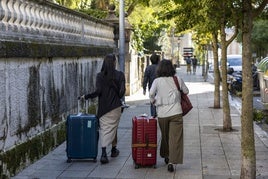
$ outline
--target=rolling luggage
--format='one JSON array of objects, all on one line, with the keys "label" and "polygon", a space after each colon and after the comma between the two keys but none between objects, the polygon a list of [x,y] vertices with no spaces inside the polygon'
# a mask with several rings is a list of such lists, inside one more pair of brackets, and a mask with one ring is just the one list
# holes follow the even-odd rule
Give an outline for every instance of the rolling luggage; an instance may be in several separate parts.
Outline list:
[{"label": "rolling luggage", "polygon": [[[67,162],[69,163],[73,159],[91,159],[95,162],[98,160],[96,160],[98,153],[98,138],[99,140],[98,121],[97,116],[93,114],[79,113],[77,114],[72,114],[68,115],[66,123],[66,144]],[[79,106],[78,109],[79,111]]]},{"label": "rolling luggage", "polygon": [[146,116],[145,115],[143,116],[137,116],[133,117],[132,122],[132,157],[135,165],[135,169],[139,168],[141,166],[152,166],[156,169],[157,149],[157,121],[155,118]]}]

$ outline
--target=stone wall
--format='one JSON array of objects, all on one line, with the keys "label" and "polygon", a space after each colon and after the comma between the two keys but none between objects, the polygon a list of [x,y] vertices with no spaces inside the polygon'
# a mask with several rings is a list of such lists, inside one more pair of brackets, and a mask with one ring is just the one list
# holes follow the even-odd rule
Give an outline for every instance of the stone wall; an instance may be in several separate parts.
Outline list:
[{"label": "stone wall", "polygon": [[[39,138],[46,132],[58,125],[61,126],[65,121],[68,114],[77,113],[77,97],[82,94],[88,93],[94,90],[95,78],[102,64],[102,58],[72,58],[32,59],[20,58],[0,59],[0,87],[1,91],[0,100],[1,105],[0,110],[2,114],[0,118],[0,148],[2,152],[9,151],[37,137]],[[36,145],[30,146],[29,144],[28,152],[24,151],[23,154],[27,153],[26,158],[32,155],[31,152],[35,149],[39,151],[44,149],[40,146]],[[54,142],[49,146],[43,146],[52,149],[66,139],[55,137]],[[58,131],[54,129],[54,134],[47,137],[55,136]],[[50,139],[41,137],[45,141]],[[17,151],[18,156],[21,152]],[[39,159],[36,155],[35,159]],[[8,165],[2,163],[3,166]],[[6,161],[3,158],[2,162]]]},{"label": "stone wall", "polygon": [[44,0],[0,0],[0,26],[1,32],[0,34],[1,40],[25,42],[35,42],[43,44],[61,44],[90,46],[90,45],[97,46],[107,46],[112,47],[114,46],[113,27],[102,21],[55,4]]},{"label": "stone wall", "polygon": [[[147,62],[148,60],[148,56],[146,55],[142,57],[141,57],[136,54],[131,54],[131,60],[129,63],[129,68],[126,67],[126,70],[129,69],[129,76],[130,80],[129,87],[129,93],[132,94],[136,93],[138,91],[142,88],[142,83],[144,75],[144,72],[148,64]],[[148,96],[148,91],[147,94]],[[148,101],[149,103],[149,98]]]},{"label": "stone wall", "polygon": [[102,62],[102,58],[71,58],[67,59],[61,58],[45,59],[18,59],[12,58],[7,61],[3,59],[0,59],[0,87],[2,92],[0,98],[1,107],[0,111],[3,115],[0,116],[0,129],[0,149],[4,151],[8,150],[15,145],[26,141],[27,139],[39,134],[39,133],[48,129],[66,119],[66,115],[70,113],[74,113],[77,106],[77,97],[82,94],[87,93],[94,90],[94,82],[96,74],[100,69]]},{"label": "stone wall", "polygon": [[0,7],[0,112],[2,115],[0,117],[0,178],[9,178],[25,167],[38,159],[60,144],[65,141],[65,121],[68,114],[77,112],[77,97],[82,94],[88,93],[94,90],[96,73],[100,71],[103,58],[106,54],[116,51],[115,46],[113,30],[113,26],[107,23],[65,8],[44,0],[0,0]]}]

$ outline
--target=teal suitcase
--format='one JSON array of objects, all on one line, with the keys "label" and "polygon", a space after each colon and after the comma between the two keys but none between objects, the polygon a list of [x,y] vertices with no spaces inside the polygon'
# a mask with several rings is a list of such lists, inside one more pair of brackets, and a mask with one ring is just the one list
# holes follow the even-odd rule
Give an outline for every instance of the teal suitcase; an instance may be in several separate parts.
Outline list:
[{"label": "teal suitcase", "polygon": [[98,120],[96,116],[97,115],[89,114],[84,114],[80,113],[82,114],[74,114],[68,115],[66,123],[66,145],[67,161],[68,163],[72,161],[72,159],[92,159],[95,163],[98,153],[98,145],[99,133],[98,129],[99,127]]}]

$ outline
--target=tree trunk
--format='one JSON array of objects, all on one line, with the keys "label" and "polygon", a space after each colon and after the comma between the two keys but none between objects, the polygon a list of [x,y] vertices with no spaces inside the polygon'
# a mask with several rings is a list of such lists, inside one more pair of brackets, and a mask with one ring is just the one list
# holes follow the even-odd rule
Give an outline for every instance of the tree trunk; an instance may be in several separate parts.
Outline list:
[{"label": "tree trunk", "polygon": [[222,91],[223,109],[223,131],[231,131],[232,129],[232,123],[230,114],[230,110],[228,94],[227,77],[227,45],[226,41],[225,24],[225,20],[223,17],[221,24],[221,45],[222,49],[221,54],[221,67],[222,87]]},{"label": "tree trunk", "polygon": [[251,39],[252,25],[253,27],[252,17],[252,13],[251,0],[243,0],[243,11],[242,34],[242,54],[243,58],[242,63],[242,75],[243,79],[242,84],[242,105],[241,128],[241,155],[242,159],[241,164],[241,172],[240,179],[256,179],[256,164],[255,143],[254,138],[253,115],[253,95],[252,93],[253,89],[252,68],[252,64]]},{"label": "tree trunk", "polygon": [[217,33],[213,33],[212,42],[213,51],[214,63],[214,108],[218,108],[222,107],[220,105],[220,79],[219,70],[218,53],[218,42],[217,35],[218,35]]}]

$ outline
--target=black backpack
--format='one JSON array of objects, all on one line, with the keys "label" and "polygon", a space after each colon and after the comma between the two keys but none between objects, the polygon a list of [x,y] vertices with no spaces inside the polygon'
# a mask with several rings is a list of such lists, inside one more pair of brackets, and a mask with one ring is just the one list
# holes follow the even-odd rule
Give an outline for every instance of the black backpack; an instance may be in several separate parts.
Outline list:
[{"label": "black backpack", "polygon": [[189,58],[187,58],[186,61],[187,64],[191,64],[191,59]]}]

